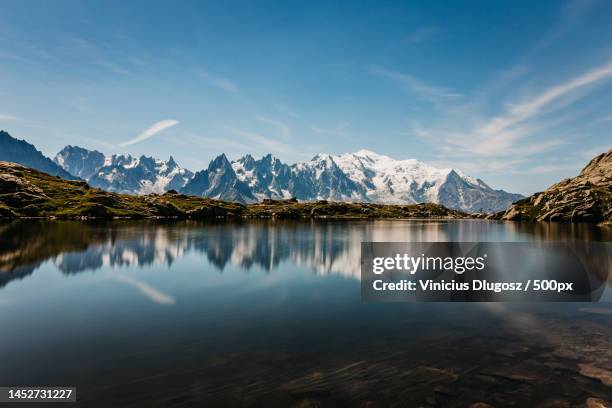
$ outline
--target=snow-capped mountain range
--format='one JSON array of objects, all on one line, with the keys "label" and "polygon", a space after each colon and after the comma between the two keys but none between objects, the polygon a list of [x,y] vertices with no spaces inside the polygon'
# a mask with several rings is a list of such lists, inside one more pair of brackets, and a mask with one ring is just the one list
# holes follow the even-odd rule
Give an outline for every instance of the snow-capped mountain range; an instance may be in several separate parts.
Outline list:
[{"label": "snow-capped mountain range", "polygon": [[75,146],[67,146],[55,156],[54,161],[66,171],[87,181],[91,186],[114,192],[130,194],[143,194],[156,193],[160,194],[171,189],[179,190],[194,176],[192,172],[179,166],[171,156],[167,161],[144,156],[137,158],[130,155],[114,155],[106,157],[101,152],[88,150]]},{"label": "snow-capped mountain range", "polygon": [[106,156],[102,153],[68,145],[54,159],[55,163],[71,174],[86,180],[93,186],[110,191],[132,194],[162,193],[171,189],[187,194],[246,203],[259,201],[265,198],[279,199],[295,197],[302,201],[323,200],[365,202],[392,204],[409,204],[425,202],[439,203],[450,208],[471,212],[494,212],[503,210],[524,196],[493,189],[481,180],[466,175],[452,168],[437,168],[414,159],[398,160],[366,150],[338,155],[318,154],[310,160],[289,165],[269,154],[257,160],[248,154],[232,162],[223,153],[211,161],[207,169],[194,173],[179,166],[172,157],[166,161],[143,156],[136,158],[129,155]]},{"label": "snow-capped mountain range", "polygon": [[405,160],[398,160],[366,150],[338,155],[318,154],[309,161],[288,165],[268,154],[258,161],[249,155],[230,163],[238,180],[248,185],[255,199],[296,197],[301,200],[317,200],[322,199],[344,201],[370,202],[392,204],[409,204],[425,202],[432,202],[441,204],[451,208],[472,212],[494,212],[507,207],[513,202],[524,197],[519,194],[508,193],[502,190],[494,190],[481,180],[471,177],[451,168],[437,168],[413,159]]}]

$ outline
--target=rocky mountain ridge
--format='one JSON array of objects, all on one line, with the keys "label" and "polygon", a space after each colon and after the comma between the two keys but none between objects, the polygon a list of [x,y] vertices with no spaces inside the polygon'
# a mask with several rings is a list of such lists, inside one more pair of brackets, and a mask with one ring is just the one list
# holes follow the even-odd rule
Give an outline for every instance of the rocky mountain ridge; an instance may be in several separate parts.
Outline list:
[{"label": "rocky mountain ridge", "polygon": [[547,189],[517,202],[504,212],[496,214],[493,218],[499,218],[505,220],[567,221],[584,222],[612,222],[612,148],[610,150],[595,157],[585,166],[578,176],[564,180],[551,186]]}]

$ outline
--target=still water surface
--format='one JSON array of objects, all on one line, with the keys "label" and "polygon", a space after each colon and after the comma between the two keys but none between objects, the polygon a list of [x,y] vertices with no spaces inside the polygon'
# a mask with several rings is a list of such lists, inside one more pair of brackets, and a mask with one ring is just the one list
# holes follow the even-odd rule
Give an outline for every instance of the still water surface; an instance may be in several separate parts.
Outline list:
[{"label": "still water surface", "polygon": [[129,222],[93,223],[62,221],[34,221],[0,224],[0,385],[78,386],[78,406],[290,406],[303,407],[348,406],[465,407],[480,401],[496,407],[585,406],[587,398],[612,399],[612,304],[555,304],[361,303],[359,274],[361,241],[612,241],[612,230],[585,225],[499,223],[484,221],[423,222],[419,221],[261,222],[205,224],[192,222]]}]

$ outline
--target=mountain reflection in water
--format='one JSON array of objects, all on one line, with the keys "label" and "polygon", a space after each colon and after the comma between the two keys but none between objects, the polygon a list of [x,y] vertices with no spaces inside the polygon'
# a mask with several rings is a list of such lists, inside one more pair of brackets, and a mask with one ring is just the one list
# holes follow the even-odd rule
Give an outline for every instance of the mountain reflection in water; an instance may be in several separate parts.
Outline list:
[{"label": "mountain reflection in water", "polygon": [[612,375],[612,308],[609,303],[569,304],[364,303],[360,297],[360,243],[364,241],[612,241],[611,230],[584,224],[523,223],[478,221],[261,221],[212,223],[136,221],[92,222],[60,221],[17,221],[0,225],[0,385],[78,386],[76,407],[252,406],[257,407],[383,407],[467,407],[480,401],[496,407],[584,407],[588,398],[609,399]]},{"label": "mountain reflection in water", "polygon": [[67,274],[99,269],[105,266],[117,268],[156,265],[172,265],[176,259],[192,251],[206,255],[207,260],[221,271],[229,264],[248,270],[255,266],[271,271],[284,261],[307,267],[320,274],[333,273],[358,277],[360,268],[360,245],[362,241],[409,242],[473,241],[477,240],[488,241],[610,241],[612,231],[585,224],[527,223],[505,223],[474,221],[349,221],[341,222],[255,221],[240,223],[221,223],[121,221],[100,223],[67,221],[18,221],[0,226],[0,274],[0,287],[12,277],[22,277],[31,273],[44,261],[51,259],[59,270]]}]

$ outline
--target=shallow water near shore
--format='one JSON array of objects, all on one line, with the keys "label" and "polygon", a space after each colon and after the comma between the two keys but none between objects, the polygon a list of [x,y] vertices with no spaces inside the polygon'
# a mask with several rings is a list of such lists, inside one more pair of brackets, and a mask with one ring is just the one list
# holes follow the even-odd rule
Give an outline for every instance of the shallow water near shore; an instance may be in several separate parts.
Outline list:
[{"label": "shallow water near shore", "polygon": [[0,385],[77,386],[78,406],[219,406],[353,406],[464,407],[480,401],[496,407],[585,406],[587,398],[612,399],[612,303],[474,304],[450,303],[362,303],[360,295],[360,242],[365,241],[612,241],[612,229],[583,224],[508,223],[472,220],[450,221],[390,221],[257,221],[230,223],[127,221],[92,223],[69,221],[19,221],[0,225]]}]

